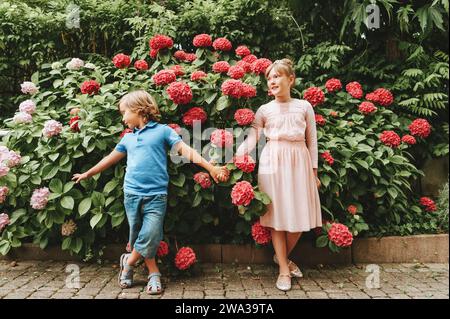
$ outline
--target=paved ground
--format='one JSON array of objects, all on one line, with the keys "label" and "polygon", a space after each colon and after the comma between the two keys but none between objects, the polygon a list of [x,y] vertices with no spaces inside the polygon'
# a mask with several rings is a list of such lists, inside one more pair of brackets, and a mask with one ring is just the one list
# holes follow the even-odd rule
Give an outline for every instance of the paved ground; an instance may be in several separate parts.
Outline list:
[{"label": "paved ground", "polygon": [[[293,289],[285,294],[274,287],[276,266],[262,265],[203,264],[197,266],[199,270],[198,275],[191,277],[169,276],[162,278],[166,290],[162,296],[148,296],[143,290],[146,283],[144,270],[139,268],[136,275],[137,283],[134,288],[123,290],[117,287],[117,265],[109,264],[100,265],[94,264],[71,264],[60,262],[25,261],[21,262],[0,261],[0,299],[46,298],[61,299],[109,299],[114,298],[137,299],[172,298],[176,299],[205,298],[265,298],[274,299],[287,298],[291,299],[318,298],[342,299],[357,298],[428,299],[449,299],[449,264],[396,264],[333,266],[321,266],[302,269],[305,275],[303,279],[293,279]],[[75,276],[77,267],[79,267],[79,288],[71,288],[71,285],[76,285]]]}]

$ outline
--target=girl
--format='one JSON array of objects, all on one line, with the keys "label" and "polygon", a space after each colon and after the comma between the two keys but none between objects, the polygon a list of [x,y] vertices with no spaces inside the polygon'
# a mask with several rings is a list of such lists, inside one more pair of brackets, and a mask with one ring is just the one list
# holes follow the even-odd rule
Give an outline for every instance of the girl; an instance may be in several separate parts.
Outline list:
[{"label": "girl", "polygon": [[122,255],[120,259],[120,271],[118,280],[121,288],[130,288],[133,283],[133,268],[142,255],[149,272],[148,281],[146,291],[150,294],[158,294],[162,293],[161,275],[154,259],[160,242],[163,236],[163,224],[167,202],[167,191],[169,179],[167,171],[167,148],[175,149],[178,153],[208,170],[215,182],[228,180],[229,172],[223,167],[215,167],[204,159],[194,150],[184,143],[176,132],[166,125],[159,124],[160,113],[154,98],[145,91],[139,90],[126,94],[120,101],[118,107],[122,115],[122,120],[133,132],[125,135],[113,151],[85,173],[79,174],[74,174],[72,179],[77,183],[103,171],[127,156],[127,167],[124,182],[124,204],[130,229],[129,240],[132,249],[131,253]]},{"label": "girl", "polygon": [[291,276],[302,277],[302,273],[296,264],[287,259],[303,232],[322,225],[320,202],[318,190],[320,182],[317,176],[318,159],[317,138],[314,112],[310,103],[305,100],[293,99],[289,93],[295,81],[295,75],[290,59],[276,60],[265,72],[269,90],[274,97],[273,101],[261,106],[256,113],[249,135],[242,145],[238,148],[237,155],[247,154],[253,150],[263,131],[268,141],[261,154],[258,173],[258,182],[260,189],[268,194],[272,200],[265,215],[261,216],[260,224],[271,229],[272,241],[275,252],[274,261],[279,264],[279,275],[275,286],[281,290],[286,291],[291,289]]}]

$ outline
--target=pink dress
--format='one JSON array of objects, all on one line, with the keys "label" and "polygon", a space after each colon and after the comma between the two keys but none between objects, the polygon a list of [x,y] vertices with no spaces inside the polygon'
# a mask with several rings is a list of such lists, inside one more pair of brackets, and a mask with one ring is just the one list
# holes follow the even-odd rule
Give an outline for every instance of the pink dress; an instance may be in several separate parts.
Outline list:
[{"label": "pink dress", "polygon": [[294,99],[285,103],[279,103],[274,100],[260,107],[256,113],[252,128],[245,142],[241,144],[237,151],[237,155],[249,153],[253,150],[260,138],[261,132],[266,136],[267,142],[259,157],[258,183],[260,190],[268,194],[272,201],[268,206],[268,210],[260,219],[261,225],[281,231],[296,232],[304,232],[322,225],[320,200],[313,169],[318,167],[318,158],[317,137],[314,111],[310,103],[305,100]]}]

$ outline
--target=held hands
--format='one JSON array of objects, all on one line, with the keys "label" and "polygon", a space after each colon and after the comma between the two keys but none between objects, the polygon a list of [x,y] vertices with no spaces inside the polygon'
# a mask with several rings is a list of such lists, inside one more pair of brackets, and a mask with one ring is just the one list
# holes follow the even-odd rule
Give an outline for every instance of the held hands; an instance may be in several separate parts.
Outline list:
[{"label": "held hands", "polygon": [[86,171],[85,173],[79,174],[74,174],[72,178],[73,181],[75,181],[75,183],[79,183],[82,180],[86,179],[90,177],[87,173]]},{"label": "held hands", "polygon": [[209,173],[216,183],[220,182],[224,182],[228,181],[230,173],[228,169],[224,166],[220,167],[216,166],[214,166]]}]

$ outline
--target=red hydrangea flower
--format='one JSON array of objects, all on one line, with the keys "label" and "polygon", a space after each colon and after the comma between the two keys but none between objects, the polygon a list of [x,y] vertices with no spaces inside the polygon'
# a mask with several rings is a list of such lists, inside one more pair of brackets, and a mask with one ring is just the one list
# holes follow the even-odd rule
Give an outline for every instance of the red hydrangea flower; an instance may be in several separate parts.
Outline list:
[{"label": "red hydrangea flower", "polygon": [[212,183],[209,174],[204,172],[198,172],[200,173],[196,173],[193,178],[196,184],[198,184],[204,189],[210,188],[212,185]]},{"label": "red hydrangea flower", "polygon": [[100,89],[100,84],[94,80],[89,80],[83,82],[80,89],[81,89],[82,94],[86,94],[93,95],[98,94],[98,92]]},{"label": "red hydrangea flower", "polygon": [[125,68],[129,66],[131,61],[130,58],[130,56],[120,53],[113,57],[112,61],[115,66],[120,69]]},{"label": "red hydrangea flower", "polygon": [[187,83],[181,82],[171,82],[166,91],[168,94],[170,99],[176,104],[186,104],[190,103],[193,97],[192,91],[190,87]]},{"label": "red hydrangea flower", "polygon": [[250,73],[251,71],[251,63],[246,62],[246,61],[241,60],[237,62],[235,66],[238,66],[242,68],[245,72],[246,73]]},{"label": "red hydrangea flower", "polygon": [[412,145],[416,144],[416,139],[411,135],[404,135],[401,140],[402,142],[407,144]]},{"label": "red hydrangea flower", "polygon": [[182,247],[177,253],[175,257],[175,266],[180,270],[185,270],[192,266],[196,261],[196,257],[195,253],[192,248],[188,247]]},{"label": "red hydrangea flower", "polygon": [[342,224],[338,223],[332,223],[331,227],[328,232],[328,236],[329,240],[339,247],[347,247],[351,245],[353,240],[353,236],[349,230],[348,227]]},{"label": "red hydrangea flower", "polygon": [[352,90],[356,90],[357,89],[362,90],[362,87],[360,83],[355,81],[353,82],[351,82],[346,85],[346,88],[347,92]]},{"label": "red hydrangea flower", "polygon": [[171,123],[167,125],[172,128],[177,134],[181,134],[181,128],[178,124],[174,123]]},{"label": "red hydrangea flower", "polygon": [[331,152],[327,151],[321,154],[321,156],[330,166],[334,164],[334,159],[330,153]]},{"label": "red hydrangea flower", "polygon": [[386,145],[394,148],[399,146],[401,142],[401,140],[398,134],[393,131],[389,131],[383,131],[379,137],[381,142]]},{"label": "red hydrangea flower", "polygon": [[149,44],[151,49],[155,50],[159,50],[167,48],[171,48],[173,45],[173,41],[170,37],[163,35],[155,35],[154,37],[150,39]]},{"label": "red hydrangea flower", "polygon": [[186,60],[186,57],[187,53],[186,52],[182,50],[179,50],[174,53],[174,56],[177,60],[184,61]]},{"label": "red hydrangea flower", "polygon": [[377,109],[373,103],[369,102],[362,102],[359,107],[358,110],[363,114],[368,115],[375,112]]},{"label": "red hydrangea flower", "polygon": [[363,96],[363,92],[361,84],[355,81],[356,82],[351,82],[346,85],[346,91],[354,98],[359,99]]},{"label": "red hydrangea flower", "polygon": [[210,139],[212,144],[218,147],[229,147],[233,146],[233,134],[223,129],[217,129],[211,133],[211,135]]},{"label": "red hydrangea flower", "polygon": [[243,57],[250,55],[251,53],[247,46],[243,45],[239,46],[238,46],[235,51],[236,55]]},{"label": "red hydrangea flower", "polygon": [[303,98],[309,102],[310,102],[313,107],[314,107],[324,102],[325,98],[325,96],[323,92],[320,88],[316,87],[309,87],[305,92]]},{"label": "red hydrangea flower", "polygon": [[205,72],[201,71],[196,71],[192,73],[191,78],[192,81],[198,81],[207,76],[207,74]]},{"label": "red hydrangea flower", "polygon": [[242,90],[243,84],[240,80],[236,80],[232,79],[234,80],[227,80],[222,84],[221,89],[223,94],[229,96],[236,98],[238,98],[242,97]]},{"label": "red hydrangea flower", "polygon": [[169,252],[169,248],[168,244],[164,241],[160,241],[159,248],[158,246],[157,252],[157,256],[161,258],[161,257],[165,257]]},{"label": "red hydrangea flower", "polygon": [[268,59],[264,58],[262,58],[255,60],[251,65],[251,71],[257,74],[264,74],[266,70],[272,63],[272,61]]},{"label": "red hydrangea flower", "polygon": [[120,135],[120,139],[121,138],[125,137],[123,136],[129,133],[132,133],[133,131],[132,129],[128,128],[127,128],[123,130]]},{"label": "red hydrangea flower", "polygon": [[183,115],[183,116],[182,120],[185,125],[189,126],[193,126],[194,121],[199,121],[203,124],[207,119],[207,113],[200,107],[194,107],[190,109]]},{"label": "red hydrangea flower", "polygon": [[155,59],[157,57],[159,50],[151,49],[149,53],[150,57],[153,59]]},{"label": "red hydrangea flower", "polygon": [[322,115],[318,114],[316,114],[315,117],[315,121],[318,125],[323,126],[326,124],[326,120]]},{"label": "red hydrangea flower", "polygon": [[394,99],[393,94],[388,90],[383,88],[379,88],[372,92],[367,94],[366,97],[367,100],[374,102],[386,107],[392,104]]},{"label": "red hydrangea flower", "polygon": [[247,181],[241,181],[237,183],[236,183],[231,192],[232,203],[237,206],[248,206],[254,198],[254,191],[252,185]]},{"label": "red hydrangea flower", "polygon": [[225,61],[219,61],[215,63],[214,63],[212,67],[213,71],[216,73],[227,73],[230,67],[229,63]]},{"label": "red hydrangea flower", "polygon": [[249,125],[254,121],[255,117],[255,113],[251,109],[247,108],[242,108],[244,109],[239,109],[235,112],[234,117],[238,124],[242,126]]},{"label": "red hydrangea flower", "polygon": [[414,120],[408,127],[408,128],[412,135],[417,136],[424,138],[428,137],[430,135],[431,131],[431,126],[427,120],[419,118],[419,119]]},{"label": "red hydrangea flower", "polygon": [[330,78],[325,84],[325,88],[326,86],[327,91],[331,93],[332,92],[338,91],[342,89],[342,84],[340,80],[335,78]]},{"label": "red hydrangea flower", "polygon": [[251,54],[249,55],[248,55],[243,58],[242,57],[242,61],[252,64],[254,62],[258,59],[255,55]]},{"label": "red hydrangea flower", "polygon": [[224,51],[229,51],[232,49],[232,45],[230,41],[228,39],[224,38],[219,38],[215,40],[214,41],[212,45],[215,50]]},{"label": "red hydrangea flower", "polygon": [[197,58],[196,54],[194,53],[187,53],[185,59],[186,62],[194,62]]},{"label": "red hydrangea flower", "polygon": [[171,67],[170,66],[170,70],[172,70],[175,74],[177,76],[183,76],[185,73],[183,67],[179,65],[175,65]]},{"label": "red hydrangea flower", "polygon": [[381,105],[386,107],[392,104],[394,100],[393,94],[388,90],[383,88],[379,88],[374,91],[374,93],[378,95],[378,100],[377,102]]},{"label": "red hydrangea flower", "polygon": [[75,116],[71,118],[69,122],[70,129],[75,132],[80,132],[79,125],[78,127],[78,123],[80,119],[80,117],[79,116]]},{"label": "red hydrangea flower", "polygon": [[232,78],[237,80],[245,76],[245,70],[239,66],[235,65],[233,65],[233,67],[232,65],[228,71],[227,75]]},{"label": "red hydrangea flower", "polygon": [[247,98],[251,98],[256,96],[256,88],[251,85],[246,83],[242,83],[241,90],[241,97]]},{"label": "red hydrangea flower", "polygon": [[253,158],[249,155],[245,154],[246,155],[236,156],[232,159],[237,168],[241,170],[246,173],[250,173],[254,171],[256,164]]},{"label": "red hydrangea flower", "polygon": [[347,209],[347,210],[350,214],[355,215],[357,213],[358,209],[355,205],[349,205]]},{"label": "red hydrangea flower", "polygon": [[176,77],[175,73],[171,70],[162,70],[153,75],[152,78],[153,82],[157,85],[159,86],[163,86],[171,83],[176,81]]},{"label": "red hydrangea flower", "polygon": [[210,35],[206,34],[198,34],[200,35],[196,35],[193,40],[193,45],[196,47],[210,47],[212,44],[212,39]]},{"label": "red hydrangea flower", "polygon": [[271,241],[271,234],[270,230],[266,227],[262,226],[259,221],[256,221],[252,226],[252,236],[256,243],[260,245],[265,245],[270,243]]},{"label": "red hydrangea flower", "polygon": [[432,212],[437,210],[437,209],[436,205],[434,201],[428,197],[421,197],[420,200],[420,204],[425,207],[425,210],[429,212]]},{"label": "red hydrangea flower", "polygon": [[148,65],[146,61],[144,60],[137,60],[134,64],[135,69],[140,70],[148,70]]}]

